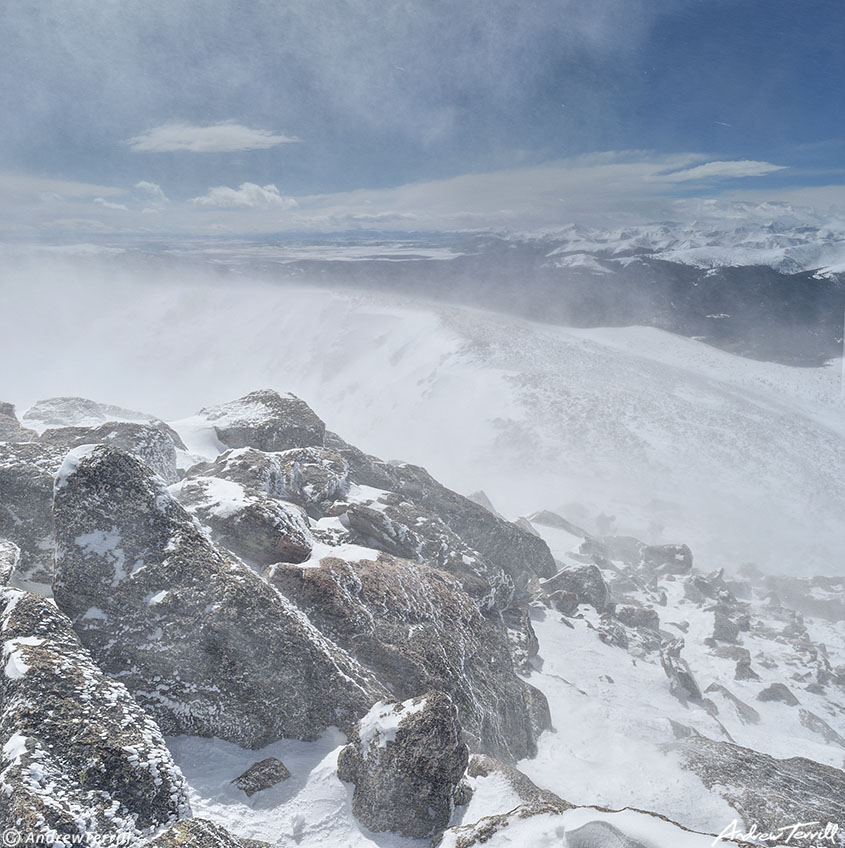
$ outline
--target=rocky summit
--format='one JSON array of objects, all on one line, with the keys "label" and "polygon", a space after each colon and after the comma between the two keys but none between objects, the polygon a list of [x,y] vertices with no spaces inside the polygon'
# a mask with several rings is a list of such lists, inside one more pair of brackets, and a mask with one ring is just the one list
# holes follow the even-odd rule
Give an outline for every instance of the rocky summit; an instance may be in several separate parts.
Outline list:
[{"label": "rocky summit", "polygon": [[222,554],[155,476],[135,458],[114,448],[98,446],[70,453],[59,473],[55,498],[56,570],[53,586],[57,606],[71,618],[80,638],[106,672],[119,676],[140,703],[149,709],[166,732],[214,736],[255,748],[282,737],[313,738],[332,723],[348,728],[384,690],[343,651],[313,627],[304,615],[240,561]]},{"label": "rocky summit", "polygon": [[841,577],[766,576],[750,564],[714,569],[681,541],[611,534],[608,516],[569,516],[547,507],[509,522],[482,491],[467,497],[446,487],[421,467],[368,455],[337,435],[299,398],[263,389],[174,422],[83,398],[53,398],[36,404],[19,420],[12,404],[0,404],[0,827],[25,835],[48,834],[53,845],[99,848],[108,840],[155,848],[189,848],[503,846],[594,848],[706,848],[721,833],[730,844],[747,845],[746,834],[816,820],[823,845],[844,845],[845,649]]}]

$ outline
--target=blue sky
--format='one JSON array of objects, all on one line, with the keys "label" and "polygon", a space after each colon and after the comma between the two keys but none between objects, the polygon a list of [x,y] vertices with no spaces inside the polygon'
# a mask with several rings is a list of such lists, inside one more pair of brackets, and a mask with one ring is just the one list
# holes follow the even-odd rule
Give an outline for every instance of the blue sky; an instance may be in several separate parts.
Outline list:
[{"label": "blue sky", "polygon": [[[0,228],[69,229],[254,231],[353,224],[355,218],[411,223],[415,203],[440,209],[412,226],[499,226],[518,226],[534,191],[562,196],[526,221],[533,227],[616,208],[636,214],[665,214],[665,204],[677,197],[780,198],[822,207],[845,203],[845,4],[840,0],[605,0],[297,0],[31,0],[1,4],[0,101]],[[574,195],[607,178],[607,165],[630,166],[630,179],[595,186],[603,202],[576,202]],[[502,194],[482,189],[485,174]],[[707,163],[730,163],[691,172]]]}]

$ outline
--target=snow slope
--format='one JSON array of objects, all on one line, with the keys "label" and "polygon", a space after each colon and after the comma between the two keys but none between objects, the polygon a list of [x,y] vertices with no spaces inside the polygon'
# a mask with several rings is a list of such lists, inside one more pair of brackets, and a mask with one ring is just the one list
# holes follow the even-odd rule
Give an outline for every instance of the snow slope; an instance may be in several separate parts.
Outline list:
[{"label": "snow slope", "polygon": [[[38,398],[72,394],[125,405],[171,420],[189,416],[201,406],[232,399],[258,387],[272,387],[302,396],[327,422],[365,450],[422,464],[448,485],[465,492],[483,488],[499,510],[511,516],[556,506],[589,530],[602,513],[605,532],[631,533],[650,542],[683,541],[692,547],[702,568],[753,561],[772,571],[841,572],[845,524],[845,430],[840,368],[799,369],[747,360],[650,328],[570,330],[478,311],[388,298],[382,295],[289,288],[239,277],[188,277],[166,270],[122,270],[88,259],[8,263],[2,269],[4,307],[13,318],[0,339],[0,397],[16,402],[21,413]],[[207,434],[198,433],[190,452],[202,453]]]}]

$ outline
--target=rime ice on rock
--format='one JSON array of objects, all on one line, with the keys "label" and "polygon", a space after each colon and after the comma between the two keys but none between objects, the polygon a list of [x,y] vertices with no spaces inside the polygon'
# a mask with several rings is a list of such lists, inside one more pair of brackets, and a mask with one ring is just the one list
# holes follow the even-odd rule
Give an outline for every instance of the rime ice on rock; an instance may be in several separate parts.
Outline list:
[{"label": "rime ice on rock", "polygon": [[110,447],[97,446],[59,478],[55,499],[57,552],[54,593],[57,604],[72,620],[77,633],[106,673],[117,675],[166,732],[220,737],[246,747],[259,747],[282,737],[314,739],[330,724],[349,728],[385,690],[341,649],[315,629],[304,615],[240,561],[221,553],[154,475],[132,456]]},{"label": "rime ice on rock", "polygon": [[454,804],[454,795],[468,762],[467,748],[463,742],[455,708],[448,696],[438,692],[430,692],[423,696],[403,702],[378,702],[361,720],[348,745],[342,750],[338,760],[338,774],[341,780],[355,784],[352,805],[354,815],[368,828],[376,832],[390,830],[415,838],[431,837],[447,826]]},{"label": "rime ice on rock", "polygon": [[85,833],[93,843],[111,837],[126,837],[131,841],[147,836],[162,826],[190,814],[183,777],[173,761],[158,727],[142,710],[121,683],[105,677],[74,634],[69,620],[46,600],[15,588],[0,589],[0,628],[3,644],[3,669],[0,678],[0,823],[30,836],[50,830],[66,838]]}]

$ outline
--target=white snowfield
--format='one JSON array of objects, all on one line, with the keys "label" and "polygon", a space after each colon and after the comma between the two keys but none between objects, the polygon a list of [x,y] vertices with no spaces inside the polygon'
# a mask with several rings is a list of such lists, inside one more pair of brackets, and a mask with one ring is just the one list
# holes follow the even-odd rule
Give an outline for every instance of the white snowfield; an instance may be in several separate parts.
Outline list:
[{"label": "white snowfield", "polygon": [[[841,571],[845,528],[845,432],[841,361],[808,370],[745,359],[651,328],[575,330],[538,324],[496,314],[369,294],[293,288],[254,281],[248,276],[185,278],[166,271],[107,273],[97,263],[48,265],[42,260],[3,267],[5,308],[15,316],[0,338],[0,355],[15,367],[3,370],[0,393],[22,412],[39,398],[73,394],[136,408],[169,421],[193,416],[199,408],[233,399],[262,386],[296,393],[347,440],[376,455],[418,463],[457,491],[485,490],[503,513],[511,517],[550,507],[593,530],[590,521],[603,514],[603,531],[636,535],[648,542],[686,542],[704,567],[735,566],[748,560],[774,572],[826,573]],[[179,425],[191,455],[183,464],[221,449],[209,422],[193,418]]]}]

